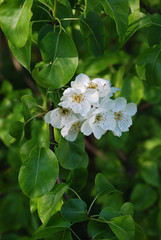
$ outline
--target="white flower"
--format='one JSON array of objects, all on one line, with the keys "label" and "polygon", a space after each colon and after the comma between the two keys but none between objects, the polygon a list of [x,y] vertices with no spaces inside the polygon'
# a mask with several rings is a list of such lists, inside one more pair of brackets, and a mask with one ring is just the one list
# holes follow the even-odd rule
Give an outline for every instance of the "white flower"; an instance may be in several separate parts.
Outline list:
[{"label": "white flower", "polygon": [[137,107],[135,103],[128,103],[127,105],[126,99],[122,97],[120,97],[114,100],[114,102],[113,113],[114,111],[114,119],[116,122],[116,126],[114,130],[113,131],[114,135],[119,136],[123,135],[122,134],[122,132],[127,132],[132,124],[132,119],[131,117],[136,113],[137,109]]},{"label": "white flower", "polygon": [[95,91],[91,89],[87,90],[86,92],[82,92],[82,91],[78,89],[69,88],[65,90],[63,95],[60,100],[62,101],[58,104],[64,108],[68,108],[72,109],[74,113],[79,113],[83,116],[85,116],[90,110],[92,105],[98,102],[98,93]]},{"label": "white flower", "polygon": [[89,77],[86,75],[82,73],[76,77],[75,81],[72,81],[71,84],[72,88],[81,90],[81,91],[85,92],[87,88],[88,89],[93,89],[97,91],[99,96],[100,97],[104,97],[106,96],[111,97],[116,91],[120,90],[120,89],[112,87],[111,88],[111,84],[109,80],[107,80],[100,78],[96,78],[91,81]]},{"label": "white flower", "polygon": [[73,121],[64,126],[61,131],[61,135],[68,141],[72,141],[71,142],[75,141],[82,125],[81,121],[80,120],[77,120]]},{"label": "white flower", "polygon": [[100,139],[103,134],[108,130],[114,130],[115,126],[116,126],[116,122],[112,120],[114,120],[114,113],[111,111],[105,110],[100,108],[96,110],[89,116],[89,118],[82,124],[81,131],[85,134],[83,135],[89,136],[92,132],[94,135],[97,139]]},{"label": "white flower", "polygon": [[67,124],[68,124],[72,121],[74,121],[78,119],[74,113],[73,113],[71,109],[67,108],[56,108],[56,109],[49,111],[45,116],[45,122],[50,124],[54,127],[59,129],[66,125]]}]

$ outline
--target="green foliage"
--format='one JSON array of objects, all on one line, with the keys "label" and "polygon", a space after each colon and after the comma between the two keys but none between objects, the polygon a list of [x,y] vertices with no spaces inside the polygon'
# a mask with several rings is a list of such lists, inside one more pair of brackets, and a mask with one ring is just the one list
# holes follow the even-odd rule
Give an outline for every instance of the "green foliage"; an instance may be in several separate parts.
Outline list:
[{"label": "green foliage", "polygon": [[[161,1],[137,0],[42,0],[0,0],[0,33],[2,37],[0,41],[0,139],[1,143],[0,154],[0,240],[27,240],[31,239],[58,240],[86,239],[99,240],[159,240],[161,236],[161,202],[160,189],[161,128],[160,124],[161,116],[161,97],[160,93],[161,81]],[[85,73],[91,78],[102,78],[110,80],[113,86],[122,89],[113,96],[125,97],[128,102],[135,102],[138,106],[138,112],[133,119],[133,126],[119,138],[108,132],[98,141],[94,140],[93,136],[87,137],[84,142],[84,136],[80,134],[74,142],[68,142],[61,135],[59,130],[47,125],[44,120],[44,115],[50,110],[57,107],[63,92],[78,73]]]}]

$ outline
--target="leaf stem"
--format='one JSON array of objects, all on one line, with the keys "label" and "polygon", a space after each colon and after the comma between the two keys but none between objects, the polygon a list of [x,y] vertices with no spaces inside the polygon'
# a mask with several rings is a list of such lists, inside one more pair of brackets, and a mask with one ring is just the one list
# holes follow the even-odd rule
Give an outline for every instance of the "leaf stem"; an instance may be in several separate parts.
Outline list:
[{"label": "leaf stem", "polygon": [[70,228],[70,231],[74,234],[72,235],[76,235],[74,236],[79,240],[81,240],[75,232]]},{"label": "leaf stem", "polygon": [[97,195],[92,202],[88,210],[87,214],[89,215],[90,212],[92,207],[93,207],[94,204],[98,197],[99,197],[100,193],[98,194]]},{"label": "leaf stem", "polygon": [[81,200],[80,196],[71,188],[67,188],[70,190],[74,193],[75,193],[76,196]]}]

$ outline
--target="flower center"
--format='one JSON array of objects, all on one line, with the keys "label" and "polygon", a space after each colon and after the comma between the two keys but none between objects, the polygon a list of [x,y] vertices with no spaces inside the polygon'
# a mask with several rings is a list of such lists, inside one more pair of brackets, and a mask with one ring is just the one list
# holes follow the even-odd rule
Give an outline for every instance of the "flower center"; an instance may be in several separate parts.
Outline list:
[{"label": "flower center", "polygon": [[79,131],[81,127],[81,124],[79,120],[77,123],[72,124],[72,130],[75,131]]},{"label": "flower center", "polygon": [[116,117],[114,117],[116,121],[118,121],[122,120],[123,116],[123,112],[121,111],[117,112],[115,112],[114,115]]},{"label": "flower center", "polygon": [[99,114],[97,114],[95,118],[95,122],[93,123],[96,123],[102,121],[102,116],[99,112]]},{"label": "flower center", "polygon": [[70,109],[65,108],[61,108],[60,110],[62,115],[68,115],[70,111],[68,110]]},{"label": "flower center", "polygon": [[91,81],[87,88],[90,89],[96,89],[97,90],[98,89],[98,85],[92,82]]},{"label": "flower center", "polygon": [[75,93],[72,97],[74,102],[75,102],[79,103],[84,100],[83,95],[84,94],[79,94],[79,95]]}]

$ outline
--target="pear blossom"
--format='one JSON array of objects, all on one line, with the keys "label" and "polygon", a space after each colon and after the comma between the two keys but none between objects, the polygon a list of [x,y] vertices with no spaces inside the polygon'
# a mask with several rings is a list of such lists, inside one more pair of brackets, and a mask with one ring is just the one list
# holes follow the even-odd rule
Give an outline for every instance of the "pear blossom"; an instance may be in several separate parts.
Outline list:
[{"label": "pear blossom", "polygon": [[64,126],[72,121],[78,120],[77,119],[77,118],[75,114],[73,113],[71,109],[67,108],[56,108],[56,109],[49,111],[45,116],[45,122],[50,124],[54,127],[60,129]]},{"label": "pear blossom", "polygon": [[83,116],[85,116],[90,110],[92,105],[97,103],[99,98],[98,94],[95,90],[91,89],[88,90],[84,92],[78,89],[69,88],[65,90],[63,95],[60,100],[62,101],[57,105],[64,107],[62,108],[70,108],[75,113],[79,113]]},{"label": "pear blossom", "polygon": [[114,135],[119,136],[119,138],[122,134],[122,132],[126,132],[129,131],[129,128],[132,124],[132,119],[131,117],[136,114],[137,108],[137,107],[135,103],[127,103],[126,99],[122,97],[120,97],[114,100],[114,105],[113,109],[114,115],[115,116],[114,119],[116,122],[116,126],[114,130],[113,131]]},{"label": "pear blossom", "polygon": [[61,131],[61,135],[67,140],[72,142],[76,140],[74,139],[76,139],[82,125],[81,121],[78,118],[77,120],[69,122],[68,124],[63,127]]},{"label": "pear blossom", "polygon": [[96,78],[91,81],[89,77],[86,75],[82,73],[76,77],[75,81],[72,81],[71,84],[72,88],[77,89],[79,89],[85,92],[87,88],[88,89],[94,89],[98,92],[99,96],[100,97],[104,97],[106,96],[111,97],[113,94],[121,89],[117,88],[111,87],[111,82],[108,80],[107,80],[100,78]]},{"label": "pear blossom", "polygon": [[81,130],[84,134],[84,135],[89,136],[92,132],[96,138],[99,139],[100,139],[103,134],[106,133],[107,130],[114,130],[114,129],[116,126],[116,121],[114,121],[114,113],[111,109],[111,101],[113,104],[113,100],[109,100],[109,109],[107,104],[106,109],[104,108],[104,104],[101,104],[100,107],[93,111],[87,119],[82,125]]},{"label": "pear blossom", "polygon": [[137,112],[137,108],[135,103],[127,103],[126,99],[122,97],[116,98],[115,100],[111,99],[114,93],[121,89],[115,87],[111,87],[110,81],[105,79],[100,78],[96,78],[92,80],[85,74],[81,73],[76,77],[75,81],[71,81],[71,87],[65,90],[60,100],[59,107],[55,109],[48,112],[45,116],[45,122],[50,123],[53,127],[61,129],[61,135],[67,140],[72,142],[75,141],[80,130],[84,135],[88,136],[93,133],[96,138],[100,139],[102,135],[108,131],[112,131],[115,136],[121,136],[122,132],[126,132],[132,124],[132,116]]}]

